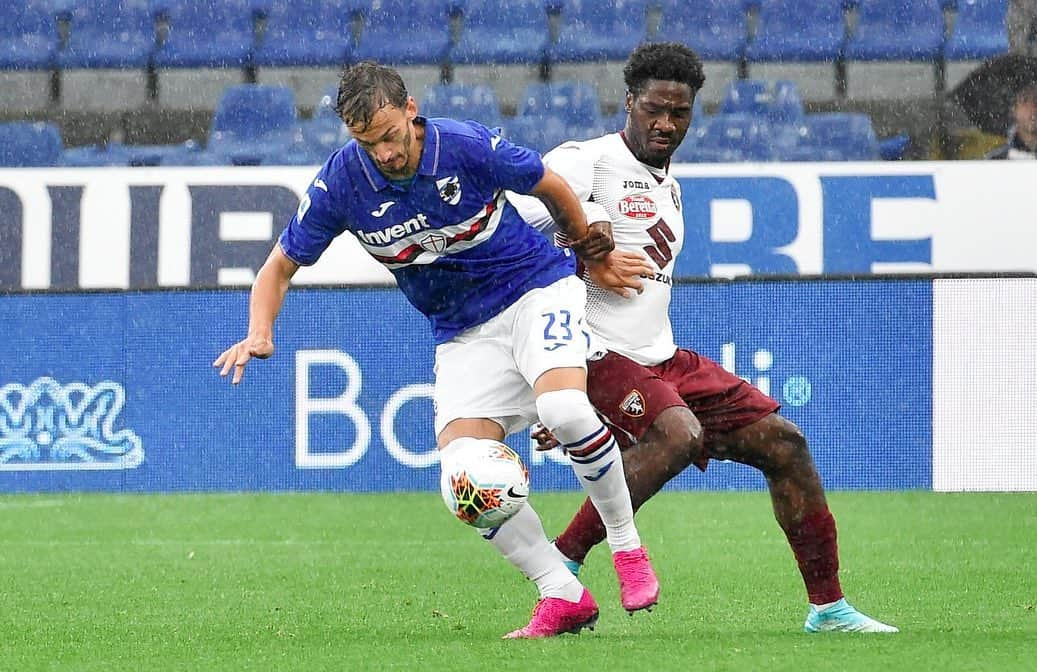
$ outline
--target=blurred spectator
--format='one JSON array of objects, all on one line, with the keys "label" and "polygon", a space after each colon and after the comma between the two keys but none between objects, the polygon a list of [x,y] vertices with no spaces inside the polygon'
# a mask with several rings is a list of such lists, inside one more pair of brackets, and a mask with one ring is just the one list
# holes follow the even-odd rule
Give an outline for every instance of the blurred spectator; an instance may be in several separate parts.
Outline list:
[{"label": "blurred spectator", "polygon": [[986,158],[991,159],[1037,159],[1037,84],[1020,89],[1015,98],[1012,109],[1013,126],[1009,129],[1006,144],[990,152]]},{"label": "blurred spectator", "polygon": [[1032,40],[1034,25],[1037,20],[1037,0],[1010,0],[1006,21],[1009,38],[1010,52],[1028,55],[1032,48]]}]

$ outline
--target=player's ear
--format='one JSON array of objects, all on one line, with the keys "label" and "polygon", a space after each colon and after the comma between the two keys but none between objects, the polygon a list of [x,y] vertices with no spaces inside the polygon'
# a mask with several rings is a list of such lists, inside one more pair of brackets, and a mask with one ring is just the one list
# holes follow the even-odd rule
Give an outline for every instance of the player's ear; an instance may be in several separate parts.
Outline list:
[{"label": "player's ear", "polygon": [[634,95],[631,91],[627,91],[625,98],[625,111],[628,113],[632,111],[632,108],[634,99]]},{"label": "player's ear", "polygon": [[405,113],[408,120],[412,120],[416,117],[418,113],[418,108],[415,99],[409,95],[405,107]]}]

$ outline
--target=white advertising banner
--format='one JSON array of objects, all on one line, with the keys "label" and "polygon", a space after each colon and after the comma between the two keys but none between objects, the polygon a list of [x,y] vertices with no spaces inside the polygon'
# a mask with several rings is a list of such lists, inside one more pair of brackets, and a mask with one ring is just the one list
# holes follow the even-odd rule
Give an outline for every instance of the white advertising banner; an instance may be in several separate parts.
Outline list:
[{"label": "white advertising banner", "polygon": [[[681,184],[687,243],[675,270],[677,277],[942,272],[1037,271],[1037,162],[893,162],[888,163],[736,164],[685,164],[672,167]],[[221,286],[249,284],[296,207],[316,168],[190,168],[0,169],[0,289]],[[303,284],[392,284],[391,275],[370,259],[349,235],[340,236],[316,266],[301,270],[296,281]]]}]

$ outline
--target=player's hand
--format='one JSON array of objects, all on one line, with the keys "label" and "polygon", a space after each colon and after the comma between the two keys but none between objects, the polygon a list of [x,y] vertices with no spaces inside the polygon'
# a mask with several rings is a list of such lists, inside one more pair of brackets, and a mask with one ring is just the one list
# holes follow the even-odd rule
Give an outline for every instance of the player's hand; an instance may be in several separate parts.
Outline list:
[{"label": "player's hand", "polygon": [[612,224],[608,221],[597,221],[589,224],[587,235],[580,239],[569,241],[569,246],[582,260],[591,262],[603,261],[606,257],[615,247],[612,235]]},{"label": "player's hand", "polygon": [[603,288],[614,292],[624,297],[630,297],[630,289],[639,294],[643,291],[642,276],[651,276],[654,272],[653,268],[642,254],[623,250],[612,250],[602,262],[585,262],[585,267],[590,278],[594,283]]},{"label": "player's hand", "polygon": [[274,353],[274,344],[267,336],[251,335],[228,348],[213,362],[212,367],[221,367],[220,375],[226,377],[233,368],[234,373],[232,379],[233,384],[239,384],[243,376],[245,367],[252,357],[263,359],[269,358]]},{"label": "player's hand", "polygon": [[530,437],[537,442],[536,451],[549,451],[561,445],[548,428],[541,423],[537,422],[530,427]]}]

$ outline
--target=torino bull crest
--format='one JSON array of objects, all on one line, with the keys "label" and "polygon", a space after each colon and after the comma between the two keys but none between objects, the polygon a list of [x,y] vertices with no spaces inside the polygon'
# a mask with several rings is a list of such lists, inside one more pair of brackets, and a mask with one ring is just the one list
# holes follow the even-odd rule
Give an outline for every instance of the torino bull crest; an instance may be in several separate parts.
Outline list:
[{"label": "torino bull crest", "polygon": [[140,436],[128,429],[115,430],[114,425],[125,403],[125,392],[122,386],[112,381],[104,381],[92,386],[81,383],[61,384],[49,377],[40,377],[28,385],[13,383],[0,387],[0,470],[13,471],[74,470],[108,470],[136,468],[142,463],[144,454]]}]

